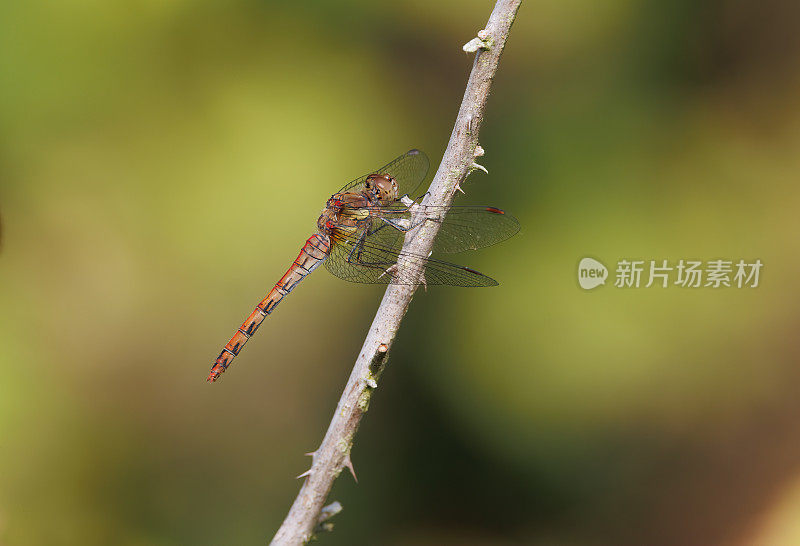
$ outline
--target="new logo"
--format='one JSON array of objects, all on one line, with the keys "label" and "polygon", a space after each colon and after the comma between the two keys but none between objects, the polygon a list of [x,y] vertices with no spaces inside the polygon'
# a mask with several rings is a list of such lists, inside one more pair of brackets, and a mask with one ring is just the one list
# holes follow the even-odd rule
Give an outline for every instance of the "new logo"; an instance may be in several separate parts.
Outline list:
[{"label": "new logo", "polygon": [[581,287],[586,290],[590,290],[602,284],[604,284],[608,276],[608,269],[600,262],[592,258],[583,257],[578,266],[578,281]]}]

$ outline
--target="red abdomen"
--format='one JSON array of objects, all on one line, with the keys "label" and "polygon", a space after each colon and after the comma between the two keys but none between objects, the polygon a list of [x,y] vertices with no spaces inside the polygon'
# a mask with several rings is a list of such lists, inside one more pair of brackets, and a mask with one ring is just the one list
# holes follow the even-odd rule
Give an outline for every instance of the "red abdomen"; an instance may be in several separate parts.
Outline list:
[{"label": "red abdomen", "polygon": [[216,381],[227,368],[235,356],[239,353],[246,342],[255,332],[263,321],[287,295],[312,271],[317,267],[328,257],[330,250],[330,241],[327,235],[317,233],[308,239],[293,263],[284,275],[244,322],[223,349],[212,366],[207,381],[212,382]]}]

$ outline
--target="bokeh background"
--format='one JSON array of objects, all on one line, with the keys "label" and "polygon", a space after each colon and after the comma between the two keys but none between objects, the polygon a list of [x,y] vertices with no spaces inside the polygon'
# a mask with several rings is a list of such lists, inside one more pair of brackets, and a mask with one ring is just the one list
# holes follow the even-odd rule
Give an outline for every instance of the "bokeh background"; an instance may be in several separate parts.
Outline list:
[{"label": "bokeh background", "polygon": [[[665,544],[800,545],[800,451],[798,233],[800,142],[800,10],[794,1],[539,1],[524,3],[501,62],[481,135],[489,175],[472,175],[459,202],[500,206],[517,214],[524,228],[512,241],[456,259],[500,279],[501,287],[477,290],[438,288],[416,295],[352,453],[360,483],[342,475],[331,495],[346,507],[319,544]],[[38,0],[0,3],[0,348],[0,545],[239,545],[264,543],[276,530],[301,484],[296,480],[324,432],[383,290],[342,282],[321,269],[280,305],[218,385],[205,384],[207,370],[223,344],[295,257],[331,192],[411,147],[423,148],[437,164],[449,136],[472,60],[460,48],[485,22],[493,4],[475,1],[330,2]],[[758,289],[578,289],[576,262],[588,254],[613,266],[618,259],[760,259],[764,264]]]}]

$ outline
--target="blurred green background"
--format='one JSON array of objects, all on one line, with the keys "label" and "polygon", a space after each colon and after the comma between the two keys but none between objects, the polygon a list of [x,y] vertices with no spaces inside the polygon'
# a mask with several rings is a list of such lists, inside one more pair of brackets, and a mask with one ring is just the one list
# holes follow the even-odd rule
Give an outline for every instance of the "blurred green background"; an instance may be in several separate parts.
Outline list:
[{"label": "blurred green background", "polygon": [[[489,175],[472,174],[457,202],[500,206],[518,215],[523,231],[507,243],[455,259],[500,279],[500,288],[478,290],[435,288],[415,297],[352,453],[360,484],[343,474],[331,495],[346,507],[320,544],[755,544],[800,545],[800,452],[798,230],[800,147],[800,10],[794,1],[540,1],[523,4],[501,63],[481,135]],[[382,288],[345,283],[319,269],[271,316],[220,384],[207,385],[204,376],[222,346],[293,260],[332,191],[412,147],[422,148],[437,165],[448,140],[472,60],[459,49],[486,23],[490,2],[309,2],[290,5],[255,1],[41,0],[0,2],[0,305],[0,545],[229,545],[265,543],[289,509],[311,452],[320,441],[382,294]],[[762,259],[761,285],[756,289],[579,289],[575,277],[577,261],[588,254],[613,266],[618,259]]]}]

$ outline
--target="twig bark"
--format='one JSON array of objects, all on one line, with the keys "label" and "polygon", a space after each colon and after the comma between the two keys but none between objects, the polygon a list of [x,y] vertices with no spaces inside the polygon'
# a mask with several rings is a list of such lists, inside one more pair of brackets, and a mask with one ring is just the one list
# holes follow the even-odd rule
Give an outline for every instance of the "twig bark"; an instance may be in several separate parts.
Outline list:
[{"label": "twig bark", "polygon": [[[362,417],[366,411],[377,380],[387,361],[389,350],[416,289],[413,285],[389,285],[374,319],[322,443],[312,455],[313,461],[304,483],[287,516],[272,541],[272,545],[292,545],[303,544],[310,540],[320,520],[321,511],[335,479],[345,467],[353,471],[350,456],[353,439]],[[522,0],[498,0],[484,29],[463,47],[466,52],[477,51],[467,86],[447,148],[431,185],[425,204],[436,205],[447,205],[451,203],[455,192],[471,171],[481,167],[474,162],[483,152],[478,143],[478,137],[491,84],[511,27]],[[424,222],[420,227],[407,235],[403,249],[410,254],[428,256],[439,226],[438,222]],[[404,266],[401,259],[397,266]]]}]

